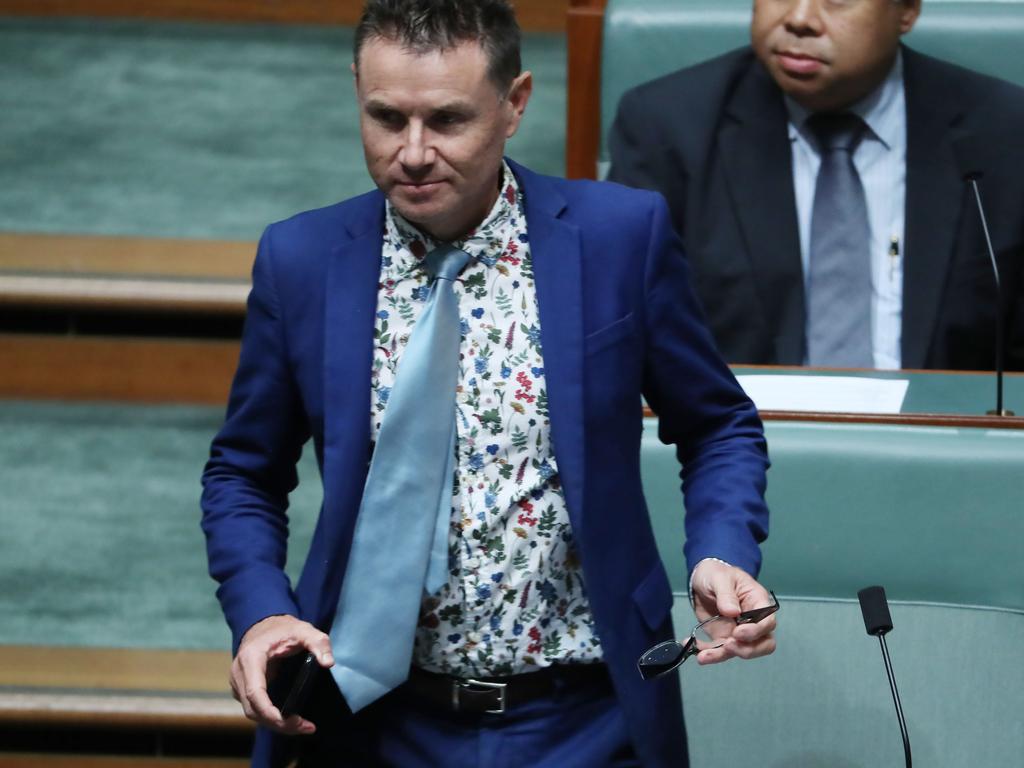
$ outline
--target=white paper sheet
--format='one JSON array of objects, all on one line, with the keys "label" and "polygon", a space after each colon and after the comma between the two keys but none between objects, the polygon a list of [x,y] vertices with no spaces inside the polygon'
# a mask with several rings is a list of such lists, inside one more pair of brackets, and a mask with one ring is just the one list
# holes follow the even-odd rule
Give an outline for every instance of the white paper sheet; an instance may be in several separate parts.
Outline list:
[{"label": "white paper sheet", "polygon": [[905,380],[837,376],[767,375],[750,374],[737,376],[738,381],[759,410],[892,414],[900,414],[909,382]]}]

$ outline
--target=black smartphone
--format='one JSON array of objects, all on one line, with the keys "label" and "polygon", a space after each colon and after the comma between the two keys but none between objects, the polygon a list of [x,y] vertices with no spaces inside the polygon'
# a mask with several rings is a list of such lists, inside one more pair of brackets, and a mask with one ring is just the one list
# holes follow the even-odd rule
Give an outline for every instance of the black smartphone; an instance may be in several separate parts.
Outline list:
[{"label": "black smartphone", "polygon": [[273,681],[268,685],[268,692],[272,701],[285,718],[295,714],[302,714],[302,710],[309,696],[316,679],[316,674],[320,666],[313,653],[300,653],[282,660]]}]

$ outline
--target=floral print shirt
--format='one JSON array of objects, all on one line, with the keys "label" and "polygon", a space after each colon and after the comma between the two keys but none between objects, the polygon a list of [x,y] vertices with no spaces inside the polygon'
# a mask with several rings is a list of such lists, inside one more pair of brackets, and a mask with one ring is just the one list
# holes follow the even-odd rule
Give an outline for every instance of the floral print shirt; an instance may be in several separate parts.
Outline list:
[{"label": "floral print shirt", "polygon": [[[414,649],[414,663],[421,668],[462,677],[506,675],[532,671],[559,662],[588,662],[602,657],[585,589],[551,441],[538,310],[522,194],[511,170],[505,164],[501,193],[486,220],[464,240],[454,243],[473,257],[454,284],[461,315],[460,374],[456,393],[457,451],[449,545],[449,581],[437,594],[424,597]],[[404,219],[388,203],[377,308],[372,379],[372,436],[378,433],[404,346],[426,301],[429,280],[421,265],[423,256],[437,244]]]}]

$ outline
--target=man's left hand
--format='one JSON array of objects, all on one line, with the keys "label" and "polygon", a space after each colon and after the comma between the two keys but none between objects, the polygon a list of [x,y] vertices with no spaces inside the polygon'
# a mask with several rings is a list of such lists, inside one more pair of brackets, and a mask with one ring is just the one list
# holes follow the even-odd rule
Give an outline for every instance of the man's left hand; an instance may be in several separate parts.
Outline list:
[{"label": "man's left hand", "polygon": [[[694,570],[691,583],[695,610],[698,620],[702,622],[715,615],[734,618],[744,611],[763,607],[773,604],[769,592],[747,573],[741,569],[712,559],[705,559],[700,562]],[[776,627],[776,617],[774,613],[759,622],[732,626],[729,634],[720,638],[723,642],[721,647],[702,650],[696,657],[701,665],[722,662],[734,657],[749,659],[770,654],[776,649],[774,634]]]}]

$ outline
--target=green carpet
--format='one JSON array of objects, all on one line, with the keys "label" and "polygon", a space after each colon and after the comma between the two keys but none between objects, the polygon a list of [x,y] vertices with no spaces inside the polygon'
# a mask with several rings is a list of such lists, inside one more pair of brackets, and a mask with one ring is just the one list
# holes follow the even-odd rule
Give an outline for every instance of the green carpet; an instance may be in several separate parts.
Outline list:
[{"label": "green carpet", "polygon": [[[4,533],[0,539],[0,644],[23,644],[195,648],[228,648],[230,637],[214,595],[216,585],[206,573],[205,542],[199,527],[199,479],[212,437],[222,419],[220,408],[192,407],[0,402],[0,524]],[[294,580],[306,553],[322,494],[311,446],[300,464],[301,483],[292,500],[292,535],[288,569]]]},{"label": "green carpet", "polygon": [[[350,71],[352,32],[351,28],[0,18],[0,230],[256,240],[266,223],[363,192],[372,187],[364,165]],[[540,172],[562,174],[564,167],[565,121],[565,43],[563,34],[527,34],[523,46],[524,65],[535,73],[535,91],[520,133],[508,144],[511,156]]]}]

